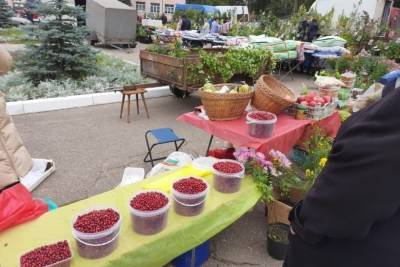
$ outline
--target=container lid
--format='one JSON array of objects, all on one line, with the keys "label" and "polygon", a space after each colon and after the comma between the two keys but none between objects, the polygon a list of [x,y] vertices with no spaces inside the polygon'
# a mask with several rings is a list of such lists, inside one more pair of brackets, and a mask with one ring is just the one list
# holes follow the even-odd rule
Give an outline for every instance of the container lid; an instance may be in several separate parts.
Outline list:
[{"label": "container lid", "polygon": [[212,167],[218,160],[218,159],[211,157],[199,157],[192,161],[192,166],[196,169],[204,171],[212,171],[213,167]]}]

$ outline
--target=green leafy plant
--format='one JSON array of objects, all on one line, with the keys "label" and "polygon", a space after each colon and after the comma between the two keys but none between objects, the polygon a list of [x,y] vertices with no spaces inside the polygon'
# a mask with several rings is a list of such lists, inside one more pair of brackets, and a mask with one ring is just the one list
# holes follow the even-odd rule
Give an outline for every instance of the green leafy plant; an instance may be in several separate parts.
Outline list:
[{"label": "green leafy plant", "polygon": [[181,58],[185,58],[189,55],[189,51],[183,48],[182,46],[182,42],[179,40],[175,41],[175,42],[165,45],[158,44],[154,44],[147,48],[146,50],[150,52],[164,55],[168,55],[174,57]]},{"label": "green leafy plant", "polygon": [[310,135],[307,141],[303,145],[306,152],[306,160],[301,166],[305,171],[305,183],[303,187],[303,192],[308,192],[315,182],[315,179],[318,177],[326,163],[333,144],[333,139],[327,135],[321,128],[317,127],[313,127]]},{"label": "green leafy plant", "polygon": [[381,52],[382,53],[380,54],[389,59],[394,60],[398,63],[400,63],[400,43],[392,41],[389,42],[379,42],[377,45]]},{"label": "green leafy plant", "polygon": [[229,48],[226,53],[219,53],[215,54],[209,53],[203,50],[199,51],[201,62],[194,67],[193,71],[206,75],[209,80],[213,80],[217,77],[221,77],[222,81],[225,82],[229,81],[234,75],[244,75],[250,77],[254,80],[258,78],[261,74],[273,70],[275,62],[272,57],[272,53],[267,50],[255,48]]}]

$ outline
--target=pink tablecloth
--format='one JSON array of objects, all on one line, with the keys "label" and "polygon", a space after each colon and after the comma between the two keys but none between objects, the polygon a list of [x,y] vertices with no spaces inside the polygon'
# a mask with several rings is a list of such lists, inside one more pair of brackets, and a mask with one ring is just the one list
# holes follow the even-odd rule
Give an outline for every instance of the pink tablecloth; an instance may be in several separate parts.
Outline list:
[{"label": "pink tablecloth", "polygon": [[248,147],[254,148],[258,151],[265,153],[269,152],[271,149],[275,149],[287,154],[292,149],[294,145],[304,138],[307,133],[307,126],[315,124],[324,129],[330,136],[335,137],[340,126],[340,118],[337,112],[325,119],[317,122],[309,120],[297,120],[290,116],[282,114],[278,116],[278,120],[272,137],[267,139],[260,139],[249,136],[247,132],[247,125],[245,120],[245,116],[239,119],[230,121],[211,121],[203,119],[197,116],[195,112],[189,112],[178,117],[176,120],[190,124],[208,133],[237,146]]}]

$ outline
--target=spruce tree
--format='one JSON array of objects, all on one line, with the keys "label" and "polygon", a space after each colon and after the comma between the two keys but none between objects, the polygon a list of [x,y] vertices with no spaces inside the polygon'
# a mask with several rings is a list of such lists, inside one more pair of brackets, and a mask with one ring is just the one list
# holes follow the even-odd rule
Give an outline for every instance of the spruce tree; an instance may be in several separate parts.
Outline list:
[{"label": "spruce tree", "polygon": [[28,45],[28,50],[24,55],[19,65],[20,68],[26,77],[35,84],[39,84],[40,81],[71,78],[75,80],[82,79],[88,75],[93,74],[96,70],[96,53],[87,43],[85,39],[89,32],[88,28],[77,25],[77,20],[85,18],[82,8],[68,5],[66,0],[51,0],[45,3],[41,3],[38,7],[38,13],[46,18],[39,23],[38,29],[31,32],[39,42],[35,44]]},{"label": "spruce tree", "polygon": [[4,28],[9,27],[12,25],[11,20],[11,18],[14,14],[11,8],[5,0],[0,0],[0,28]]}]

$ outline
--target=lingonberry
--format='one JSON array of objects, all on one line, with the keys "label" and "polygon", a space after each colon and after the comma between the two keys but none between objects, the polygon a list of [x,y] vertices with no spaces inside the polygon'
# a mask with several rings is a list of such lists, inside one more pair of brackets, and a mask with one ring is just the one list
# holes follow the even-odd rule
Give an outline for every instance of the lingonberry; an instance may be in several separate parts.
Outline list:
[{"label": "lingonberry", "polygon": [[188,178],[182,179],[178,181],[173,184],[173,188],[177,191],[181,193],[188,194],[196,194],[202,192],[207,189],[207,184],[200,179],[194,178],[195,177],[190,177]]},{"label": "lingonberry", "polygon": [[222,161],[222,162],[215,163],[213,166],[214,169],[220,172],[228,174],[235,174],[240,172],[243,171],[243,167],[238,163],[226,161]]},{"label": "lingonberry", "polygon": [[253,112],[249,114],[248,117],[252,119],[262,121],[269,120],[273,120],[275,118],[273,114],[265,112]]},{"label": "lingonberry", "polygon": [[157,210],[163,207],[168,204],[169,199],[162,194],[163,193],[155,192],[146,192],[136,195],[130,202],[131,207],[137,210],[144,211],[152,211]]},{"label": "lingonberry", "polygon": [[86,214],[78,216],[78,217],[74,223],[73,226],[77,231],[85,233],[96,233],[104,231],[110,228],[118,222],[121,216],[114,209],[108,208],[109,209],[98,210],[94,210]]},{"label": "lingonberry", "polygon": [[40,247],[33,250],[25,254],[20,257],[20,267],[42,267],[57,263],[71,258],[71,251],[67,241],[60,241],[60,242],[53,244]]}]

